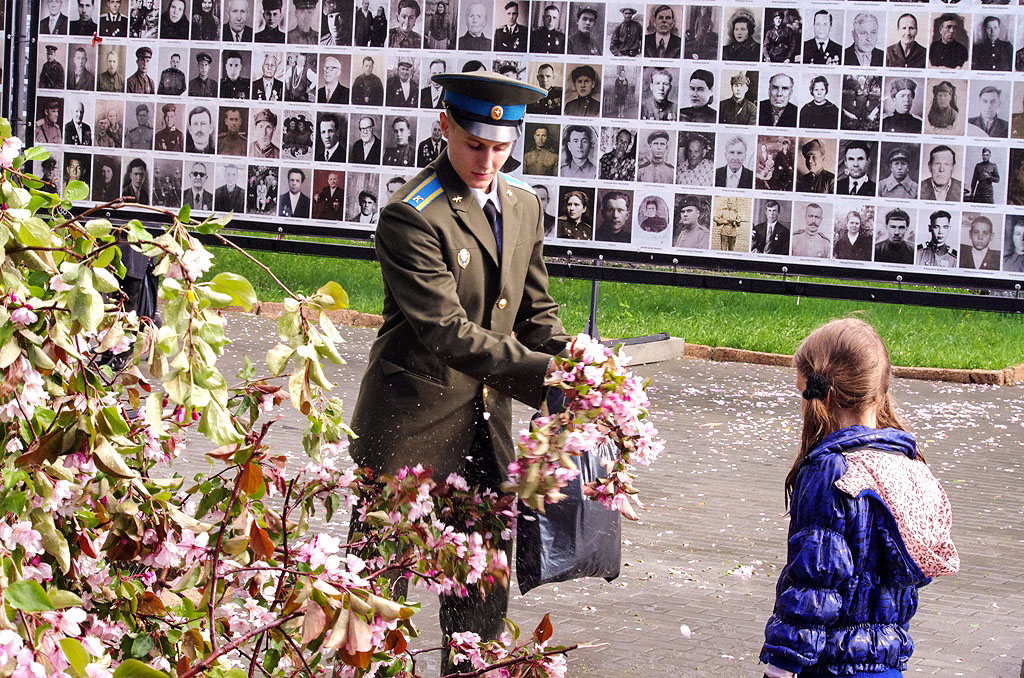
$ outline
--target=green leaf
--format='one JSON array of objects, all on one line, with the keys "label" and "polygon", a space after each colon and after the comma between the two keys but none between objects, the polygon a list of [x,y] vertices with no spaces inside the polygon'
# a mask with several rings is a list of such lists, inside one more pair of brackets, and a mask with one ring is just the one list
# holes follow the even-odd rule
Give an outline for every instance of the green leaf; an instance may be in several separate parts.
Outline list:
[{"label": "green leaf", "polygon": [[106,474],[117,478],[130,479],[139,475],[127,465],[122,455],[104,438],[100,436],[96,440],[96,445],[93,451],[93,460],[97,467]]},{"label": "green leaf", "polygon": [[191,209],[190,204],[186,203],[180,209],[177,216],[178,221],[187,224],[190,220],[191,213]]},{"label": "green leaf", "polygon": [[[24,150],[24,154],[27,160],[41,161],[50,158],[50,151],[44,146],[33,146]],[[10,135],[2,135],[6,137]]]},{"label": "green leaf", "polygon": [[91,287],[77,287],[69,292],[68,299],[68,305],[73,319],[77,320],[86,330],[95,331],[103,318],[103,301],[99,293]]},{"label": "green leaf", "polygon": [[131,430],[119,411],[119,407],[115,405],[102,408],[101,412],[109,434],[113,436],[125,435]]},{"label": "green leaf", "polygon": [[284,344],[279,344],[268,351],[267,358],[267,366],[271,373],[276,376],[281,374],[287,365],[288,361],[294,353],[294,349]]},{"label": "green leaf", "polygon": [[215,276],[211,283],[211,289],[216,292],[229,295],[237,305],[249,310],[257,300],[256,294],[250,282],[242,276],[234,273],[222,272]]},{"label": "green leaf", "polygon": [[49,596],[53,605],[57,609],[63,609],[71,607],[78,607],[83,605],[83,600],[71,591],[57,589],[49,592]]},{"label": "green leaf", "polygon": [[108,235],[112,229],[112,225],[110,221],[106,219],[91,219],[86,224],[86,231],[95,238],[99,238]]},{"label": "green leaf", "polygon": [[167,674],[151,667],[135,659],[128,659],[121,663],[113,673],[113,678],[170,678]]},{"label": "green leaf", "polygon": [[119,289],[119,284],[115,276],[105,266],[94,268],[93,272],[94,278],[94,285],[99,292],[107,294],[111,293]]},{"label": "green leaf", "polygon": [[55,527],[52,514],[36,507],[30,514],[33,528],[40,533],[43,547],[45,551],[54,557],[65,574],[69,572],[71,565],[71,560],[69,546],[64,536]]},{"label": "green leaf", "polygon": [[46,247],[50,245],[51,241],[51,230],[43,220],[37,217],[31,217],[22,221],[20,226],[18,238],[24,245],[35,247]]},{"label": "green leaf", "polygon": [[82,644],[78,641],[72,638],[62,638],[59,643],[70,664],[78,675],[83,678],[86,676],[86,666],[91,662],[91,657]]},{"label": "green leaf", "polygon": [[326,295],[333,300],[333,305],[323,307],[327,310],[347,309],[349,301],[348,296],[344,289],[336,282],[330,281],[318,289],[318,294]]},{"label": "green leaf", "polygon": [[52,611],[54,607],[42,586],[38,582],[31,580],[19,580],[10,584],[4,593],[4,599],[12,608],[28,612]]},{"label": "green leaf", "polygon": [[68,183],[65,189],[65,198],[72,201],[77,201],[85,199],[88,195],[88,186],[86,183],[79,180],[75,180]]},{"label": "green leaf", "polygon": [[238,431],[231,419],[230,415],[224,406],[216,400],[212,400],[203,410],[198,426],[198,431],[204,435],[217,445],[224,445],[243,442],[244,438]]},{"label": "green leaf", "polygon": [[131,648],[131,655],[138,657],[144,657],[150,654],[155,645],[153,639],[149,634],[142,633],[134,638]]},{"label": "green leaf", "polygon": [[0,139],[5,139],[13,136],[13,131],[9,121],[5,118],[0,117]]}]

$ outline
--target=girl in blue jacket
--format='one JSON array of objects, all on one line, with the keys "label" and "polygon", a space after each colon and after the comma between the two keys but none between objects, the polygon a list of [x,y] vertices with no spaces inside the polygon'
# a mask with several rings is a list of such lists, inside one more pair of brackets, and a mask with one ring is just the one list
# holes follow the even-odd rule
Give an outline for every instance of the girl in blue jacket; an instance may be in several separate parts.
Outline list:
[{"label": "girl in blue jacket", "polygon": [[892,369],[887,351],[877,332],[864,321],[848,318],[829,322],[806,337],[794,357],[798,387],[803,397],[803,429],[799,452],[786,481],[786,499],[791,513],[787,564],[780,574],[774,611],[766,626],[761,659],[767,666],[764,676],[774,678],[837,676],[864,678],[901,678],[914,648],[908,625],[918,606],[918,590],[935,576],[956,573],[960,561],[950,537],[951,511],[946,494],[918,452],[913,435],[906,431],[895,411],[889,391]]}]

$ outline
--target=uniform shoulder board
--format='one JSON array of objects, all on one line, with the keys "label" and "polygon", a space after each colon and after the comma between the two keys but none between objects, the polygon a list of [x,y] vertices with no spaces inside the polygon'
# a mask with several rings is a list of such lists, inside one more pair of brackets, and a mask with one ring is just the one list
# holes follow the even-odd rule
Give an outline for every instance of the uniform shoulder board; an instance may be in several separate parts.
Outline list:
[{"label": "uniform shoulder board", "polygon": [[526,191],[532,194],[536,194],[536,193],[532,186],[519,178],[503,173],[501,175],[509,185]]},{"label": "uniform shoulder board", "polygon": [[418,211],[422,211],[428,205],[438,196],[444,192],[440,181],[436,173],[430,175],[418,185],[401,201],[410,205]]}]

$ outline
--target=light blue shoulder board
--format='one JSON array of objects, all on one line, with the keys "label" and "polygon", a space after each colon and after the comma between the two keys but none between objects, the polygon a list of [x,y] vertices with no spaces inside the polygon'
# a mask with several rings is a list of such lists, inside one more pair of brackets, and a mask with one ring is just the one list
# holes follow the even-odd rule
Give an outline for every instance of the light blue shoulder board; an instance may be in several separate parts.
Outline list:
[{"label": "light blue shoulder board", "polygon": [[509,185],[527,191],[532,194],[537,194],[531,185],[520,179],[502,172],[501,175]]},{"label": "light blue shoulder board", "polygon": [[422,211],[436,198],[444,192],[440,181],[436,173],[430,175],[411,191],[403,201],[403,202],[412,206],[418,211]]}]

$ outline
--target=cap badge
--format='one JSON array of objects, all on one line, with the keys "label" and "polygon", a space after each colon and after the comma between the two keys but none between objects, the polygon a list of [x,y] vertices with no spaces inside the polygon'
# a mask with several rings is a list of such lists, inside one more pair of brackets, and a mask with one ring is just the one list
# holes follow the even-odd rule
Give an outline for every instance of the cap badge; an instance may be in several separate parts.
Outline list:
[{"label": "cap badge", "polygon": [[506,194],[508,197],[512,197],[513,195],[513,191],[512,193],[511,189],[506,189]]},{"label": "cap badge", "polygon": [[504,111],[503,107],[497,105],[491,108],[490,117],[494,120],[501,120],[503,116]]},{"label": "cap badge", "polygon": [[462,199],[463,199],[461,195],[455,195],[453,196],[452,197],[452,202],[456,204],[457,204],[461,203]]},{"label": "cap badge", "polygon": [[463,248],[458,253],[458,263],[461,268],[464,269],[468,266],[470,259],[470,254],[467,249]]}]

